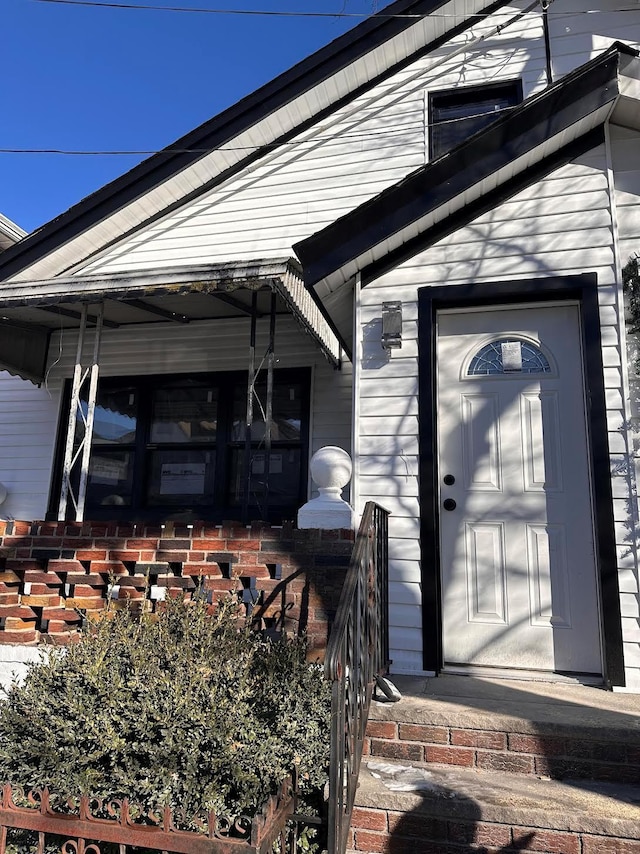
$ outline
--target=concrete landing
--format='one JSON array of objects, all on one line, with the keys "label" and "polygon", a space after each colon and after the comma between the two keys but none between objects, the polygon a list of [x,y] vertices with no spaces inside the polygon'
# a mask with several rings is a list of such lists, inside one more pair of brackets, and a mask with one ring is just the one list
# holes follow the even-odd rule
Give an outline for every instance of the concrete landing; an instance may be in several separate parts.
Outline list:
[{"label": "concrete landing", "polygon": [[[559,781],[448,766],[382,762],[365,757],[362,764],[355,804],[361,808],[385,809],[390,812],[411,814],[416,822],[418,816],[475,822],[488,822],[502,825],[544,829],[572,833],[611,836],[635,839],[640,829],[640,787],[619,784],[588,781]],[[391,771],[394,767],[398,769],[421,769],[425,775],[425,789],[420,791],[399,791],[389,787],[402,786],[403,774]],[[389,770],[381,774],[380,769],[384,764]]]},{"label": "concrete landing", "polygon": [[515,729],[522,733],[552,733],[559,728],[572,727],[577,737],[582,729],[593,732],[594,727],[610,734],[614,730],[634,741],[640,741],[640,695],[610,692],[599,688],[575,684],[483,678],[472,676],[442,675],[434,678],[398,676],[390,677],[404,697],[401,701],[393,704],[374,701],[371,706],[370,720],[389,720],[452,726],[470,726],[485,730]]}]

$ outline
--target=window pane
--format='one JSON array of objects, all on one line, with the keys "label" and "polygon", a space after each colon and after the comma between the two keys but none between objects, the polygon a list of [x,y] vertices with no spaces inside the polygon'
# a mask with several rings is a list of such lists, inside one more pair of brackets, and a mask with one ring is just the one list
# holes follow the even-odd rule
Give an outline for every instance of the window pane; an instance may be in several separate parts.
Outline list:
[{"label": "window pane", "polygon": [[[276,381],[274,383],[272,409],[273,415],[271,428],[272,432],[271,437],[273,441],[287,440],[292,441],[299,441],[301,436],[302,402],[301,384],[297,382]],[[265,437],[265,418],[267,397],[266,392],[266,381],[256,383],[253,410],[252,440],[259,441]],[[232,441],[245,441],[246,409],[246,386],[237,386],[234,392],[234,401],[232,435]]]},{"label": "window pane", "polygon": [[[301,450],[297,449],[274,449],[270,456],[268,502],[265,501],[266,485],[266,453],[262,450],[252,450],[250,494],[249,503],[261,507],[268,503],[269,508],[288,506],[296,504],[299,499]],[[229,499],[231,506],[237,506],[243,503],[245,487],[244,468],[244,451],[241,447],[232,450],[231,461],[231,485]]]},{"label": "window pane", "polygon": [[212,503],[216,455],[214,450],[159,450],[150,452],[149,478],[147,497],[149,505],[171,505],[198,506]]},{"label": "window pane", "polygon": [[472,359],[467,374],[471,376],[486,376],[513,373],[531,374],[538,373],[551,373],[551,368],[546,357],[539,348],[529,342],[511,338],[494,341],[484,346]]},{"label": "window pane", "polygon": [[[127,386],[108,390],[98,389],[94,417],[93,444],[134,444],[135,436],[137,421],[138,398],[136,389]],[[81,401],[82,412],[86,419],[88,406],[86,401]],[[75,437],[78,441],[82,434],[78,423]]]},{"label": "window pane", "polygon": [[187,381],[179,387],[157,389],[153,396],[150,441],[166,443],[191,443],[216,442],[218,410],[218,391],[216,387],[192,386]]},{"label": "window pane", "polygon": [[97,449],[92,452],[90,463],[87,490],[87,504],[94,506],[119,506],[131,504],[133,481],[133,469],[134,453],[129,451],[112,451]]},{"label": "window pane", "polygon": [[432,96],[431,103],[430,121],[432,126],[430,136],[431,156],[435,158],[445,153],[495,120],[500,111],[519,103],[521,96],[520,88],[517,83],[511,82],[480,89],[461,90],[437,93]]}]

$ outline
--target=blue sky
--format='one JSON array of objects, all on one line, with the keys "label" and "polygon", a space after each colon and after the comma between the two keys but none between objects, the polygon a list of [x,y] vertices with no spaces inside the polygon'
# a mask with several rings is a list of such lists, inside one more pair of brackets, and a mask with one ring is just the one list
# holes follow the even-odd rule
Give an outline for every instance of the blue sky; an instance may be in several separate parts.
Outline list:
[{"label": "blue sky", "polygon": [[[1,0],[0,23],[3,68],[0,105],[0,149],[155,150],[165,146],[363,20],[352,17],[309,18],[204,14],[65,6],[33,0]],[[30,232],[136,164],[143,157],[0,153],[0,211]],[[130,0],[143,5],[184,6],[201,9],[219,8],[367,14],[375,5],[373,0]]]}]

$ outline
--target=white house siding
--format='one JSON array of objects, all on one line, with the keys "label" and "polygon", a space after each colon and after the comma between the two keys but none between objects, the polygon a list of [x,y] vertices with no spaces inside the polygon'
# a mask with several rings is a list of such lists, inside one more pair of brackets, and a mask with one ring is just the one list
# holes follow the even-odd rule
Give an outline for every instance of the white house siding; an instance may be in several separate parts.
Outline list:
[{"label": "white house siding", "polygon": [[636,47],[640,46],[640,16],[636,3],[622,3],[617,0],[599,0],[595,3],[590,0],[554,0],[549,7],[549,24],[553,77],[556,80],[571,70],[583,64],[607,48],[617,39]]},{"label": "white house siding", "polygon": [[[627,336],[627,359],[622,361],[628,368],[627,408],[625,414],[630,416],[631,434],[629,438],[632,452],[635,458],[635,466],[626,465],[626,457],[616,457],[616,464],[613,469],[618,487],[614,492],[618,501],[624,502],[627,496],[624,490],[635,487],[635,499],[631,503],[633,515],[626,531],[625,545],[619,549],[621,595],[624,599],[622,622],[627,662],[640,669],[640,614],[638,608],[639,581],[637,560],[639,540],[637,485],[640,481],[640,350],[638,334]],[[640,253],[640,160],[638,156],[638,134],[626,129],[612,126],[610,135],[611,145],[611,155],[614,173],[616,208],[621,264],[625,264],[630,256]],[[640,677],[636,683],[636,689],[640,688]]]},{"label": "white house siding", "polygon": [[[393,667],[400,671],[422,668],[422,651],[419,607],[420,591],[418,483],[417,356],[417,292],[420,287],[490,282],[529,277],[596,272],[599,284],[609,439],[613,462],[628,462],[622,388],[619,322],[612,225],[604,145],[554,173],[363,288],[361,299],[362,366],[359,393],[362,411],[360,426],[361,477],[360,498],[363,502],[371,497],[389,495],[391,549],[391,634]],[[616,530],[619,549],[622,596],[621,603],[627,626],[625,651],[629,683],[638,686],[638,644],[632,641],[630,618],[637,633],[638,601],[628,569],[637,580],[635,557],[629,557],[629,480],[614,478]],[[388,355],[379,347],[381,302],[391,299],[403,301],[403,347]]]},{"label": "white house siding", "polygon": [[254,258],[290,256],[293,244],[318,230],[424,164],[428,158],[427,92],[489,81],[522,78],[525,98],[545,85],[545,58],[541,17],[537,11],[483,41],[477,40],[499,23],[503,24],[527,4],[518,2],[482,22],[427,57],[420,59],[304,134],[217,187],[89,261],[76,267],[73,272],[101,273]]},{"label": "white house siding", "polygon": [[[0,372],[0,419],[2,423],[2,445],[0,449],[0,482],[9,489],[9,498],[0,508],[0,516],[30,520],[43,518],[47,510],[54,445],[58,426],[61,391],[64,379],[71,377],[76,353],[76,335],[65,332],[61,349],[58,335],[53,337],[50,350],[51,364],[46,389]],[[104,331],[100,359],[101,376],[245,370],[248,365],[249,320],[234,320],[194,322],[188,325],[159,323]],[[291,316],[277,317],[275,345],[277,368],[312,367],[310,453],[329,442],[350,450],[351,396],[351,366],[348,362],[339,370],[334,370],[307,335],[303,333]],[[258,320],[257,351],[260,359],[268,344],[268,319]]]}]

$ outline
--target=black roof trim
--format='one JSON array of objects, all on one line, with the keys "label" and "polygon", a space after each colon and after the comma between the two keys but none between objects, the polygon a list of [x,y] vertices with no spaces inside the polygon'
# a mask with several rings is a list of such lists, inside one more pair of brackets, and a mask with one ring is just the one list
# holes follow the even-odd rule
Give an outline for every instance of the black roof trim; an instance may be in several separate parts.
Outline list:
[{"label": "black roof trim", "polygon": [[[45,255],[120,209],[203,157],[202,151],[183,151],[187,149],[216,148],[261,119],[414,24],[415,17],[389,17],[395,15],[430,15],[448,0],[397,0],[244,98],[79,202],[23,239],[0,256],[0,281],[16,274]],[[325,112],[330,112],[386,77],[388,72],[380,75]],[[467,28],[472,22],[467,20],[430,44],[428,49],[432,50],[444,40]],[[494,0],[480,15],[490,14],[505,4],[508,0]],[[225,178],[257,156],[252,154],[235,168],[224,173]],[[392,71],[407,63],[401,61]]]},{"label": "black roof trim", "polygon": [[598,126],[522,172],[447,217],[416,237],[367,267],[363,272],[361,282],[363,287],[455,231],[467,225],[476,218],[498,206],[522,190],[545,177],[553,171],[601,144],[604,140],[604,130],[602,126]]},{"label": "black roof trim", "polygon": [[[582,66],[539,94],[530,98],[443,156],[412,173],[403,180],[293,247],[304,267],[306,285],[312,286],[432,210],[451,200],[473,185],[599,108],[613,101],[619,93],[617,78],[621,52],[636,57],[638,52],[617,42],[605,53]],[[402,256],[407,257],[403,251],[396,254],[395,263],[399,263]],[[387,263],[380,261],[377,276]],[[415,247],[416,240],[401,248]],[[365,269],[364,276],[370,281],[372,277]]]}]

